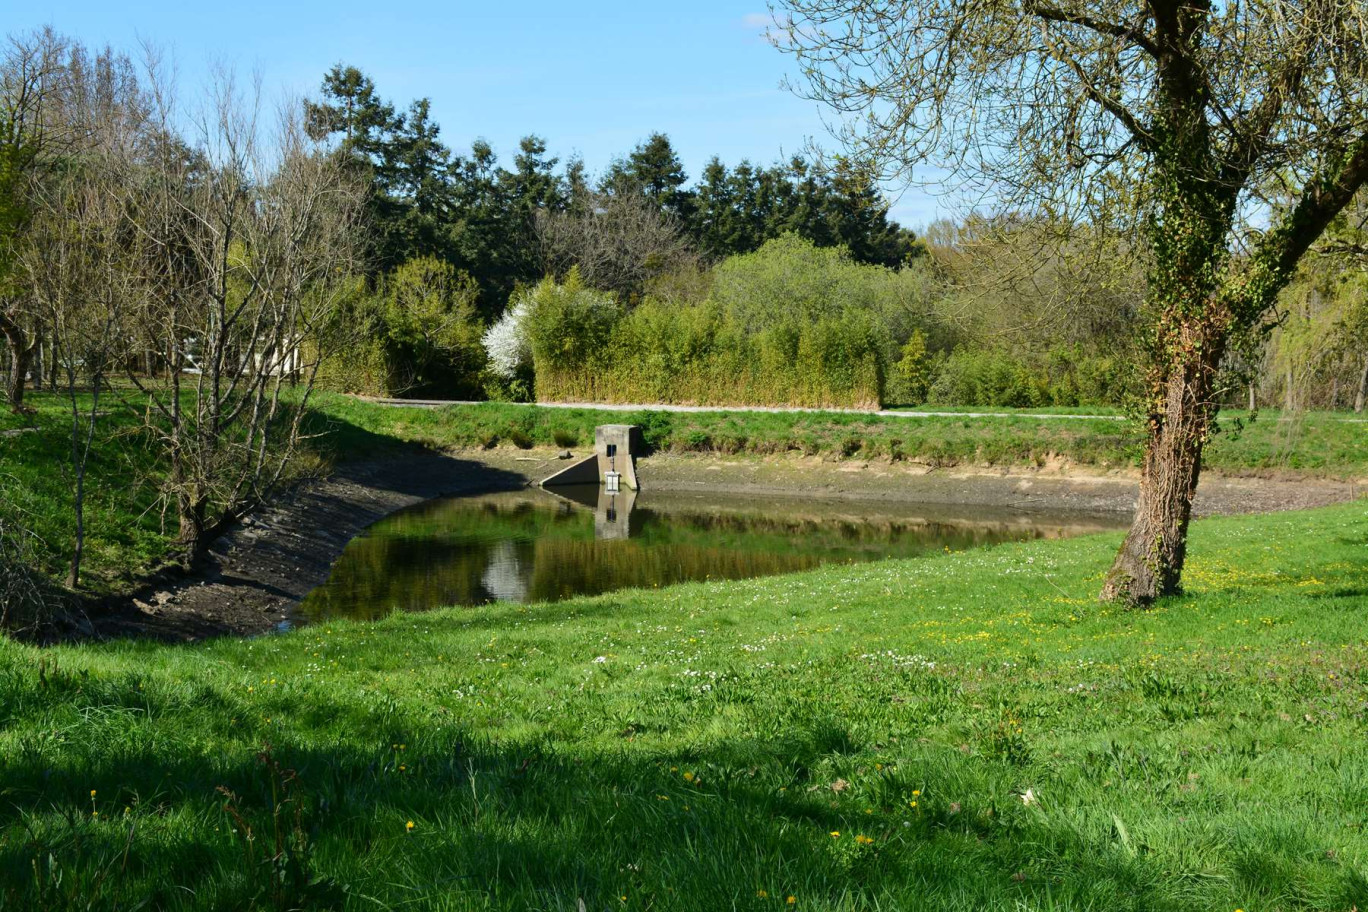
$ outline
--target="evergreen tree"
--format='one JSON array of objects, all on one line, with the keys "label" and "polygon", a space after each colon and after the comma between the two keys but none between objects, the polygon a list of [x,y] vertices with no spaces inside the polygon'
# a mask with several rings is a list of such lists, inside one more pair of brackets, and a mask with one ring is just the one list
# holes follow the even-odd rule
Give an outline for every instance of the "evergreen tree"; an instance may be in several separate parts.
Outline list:
[{"label": "evergreen tree", "polygon": [[392,217],[382,222],[381,228],[392,227],[382,257],[387,265],[395,265],[415,258],[433,256],[450,259],[450,239],[446,230],[452,206],[451,151],[439,140],[440,128],[430,117],[430,100],[424,98],[414,101],[398,125],[392,140],[381,151],[394,178],[386,202],[393,211]]},{"label": "evergreen tree", "polygon": [[638,192],[662,210],[687,221],[691,213],[693,195],[683,189],[687,179],[687,174],[667,135],[657,132],[636,147],[626,159],[613,162],[605,176],[602,189],[608,194]]},{"label": "evergreen tree", "polygon": [[355,67],[338,63],[325,75],[322,85],[322,101],[305,101],[306,126],[311,138],[322,141],[339,136],[339,151],[377,167],[383,165],[389,139],[397,124],[394,107],[379,98],[372,80]]}]

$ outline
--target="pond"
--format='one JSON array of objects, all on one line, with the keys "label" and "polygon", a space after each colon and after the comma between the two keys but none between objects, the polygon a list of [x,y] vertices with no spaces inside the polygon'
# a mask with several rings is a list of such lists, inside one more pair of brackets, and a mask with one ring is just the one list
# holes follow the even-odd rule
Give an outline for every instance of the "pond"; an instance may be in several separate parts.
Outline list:
[{"label": "pond", "polygon": [[596,487],[527,490],[433,500],[386,517],[350,543],[332,568],[330,578],[303,601],[296,614],[300,623],[335,618],[375,619],[397,611],[420,611],[443,606],[473,606],[498,601],[529,602],[555,600],[631,587],[652,587],[693,580],[736,579],[799,571],[827,563],[902,558],[1018,540],[1061,537],[1125,526],[1125,516],[1060,514],[880,501],[851,501],[655,491],[609,495]]}]

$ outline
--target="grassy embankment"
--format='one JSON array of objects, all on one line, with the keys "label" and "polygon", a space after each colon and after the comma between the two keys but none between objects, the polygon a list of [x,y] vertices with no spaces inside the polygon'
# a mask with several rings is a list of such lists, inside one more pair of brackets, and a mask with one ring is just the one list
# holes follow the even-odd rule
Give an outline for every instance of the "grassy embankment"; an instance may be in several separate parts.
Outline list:
[{"label": "grassy embankment", "polygon": [[[889,417],[829,412],[801,413],[728,412],[623,412],[594,409],[550,409],[494,403],[433,409],[397,408],[336,396],[321,397],[320,408],[335,420],[378,434],[413,440],[435,447],[584,446],[592,444],[594,425],[609,423],[641,424],[649,444],[667,451],[763,455],[790,452],[839,458],[908,459],[936,465],[1042,466],[1055,456],[1083,466],[1109,468],[1138,465],[1142,448],[1136,425],[1110,417],[1053,419],[1024,410],[989,409],[1009,417]],[[1229,413],[1203,458],[1205,467],[1229,473],[1270,471],[1353,477],[1368,473],[1368,423],[1352,421],[1347,413],[1310,413],[1285,422],[1277,412],[1262,412],[1252,424],[1245,413]]]},{"label": "grassy embankment", "polygon": [[1316,511],[1202,521],[1195,525],[1186,596],[1145,613],[1114,613],[1092,601],[1117,535],[1039,542],[735,583],[695,584],[535,606],[504,605],[309,628],[284,636],[183,646],[119,643],[41,649],[0,643],[0,906],[18,908],[144,908],[669,909],[972,909],[1243,910],[1368,908],[1368,564],[1368,503]]},{"label": "grassy embankment", "polygon": [[[640,423],[651,446],[676,452],[765,455],[796,452],[832,458],[915,460],[933,465],[1039,466],[1058,456],[1078,465],[1107,468],[1137,464],[1140,450],[1135,426],[1118,420],[1049,420],[1024,412],[1005,418],[893,418],[837,413],[651,412],[629,413],[590,409],[538,409],[530,406],[489,404],[429,410],[378,405],[336,395],[320,395],[315,399],[309,458],[322,465],[340,460],[372,458],[407,442],[436,447],[590,446],[595,424]],[[124,404],[109,396],[102,434],[92,455],[88,500],[87,583],[97,591],[116,589],[167,557],[175,521],[168,524],[157,495],[162,469],[141,426],[144,415],[135,402]],[[0,413],[0,433],[31,426],[35,432],[0,437],[0,498],[35,534],[35,558],[52,576],[61,576],[71,541],[70,415],[62,398],[35,393],[36,420]],[[1345,421],[1343,414],[1313,414],[1285,423],[1274,413],[1264,413],[1240,434],[1219,433],[1207,452],[1206,467],[1231,473],[1268,471],[1356,477],[1368,474],[1368,424]]]}]

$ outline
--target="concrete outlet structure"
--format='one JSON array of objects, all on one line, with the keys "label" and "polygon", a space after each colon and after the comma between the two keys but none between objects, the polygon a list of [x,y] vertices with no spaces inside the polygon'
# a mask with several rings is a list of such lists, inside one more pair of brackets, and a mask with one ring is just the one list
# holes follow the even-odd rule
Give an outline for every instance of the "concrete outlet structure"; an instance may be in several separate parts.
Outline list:
[{"label": "concrete outlet structure", "polygon": [[594,454],[572,464],[542,481],[541,485],[546,487],[563,485],[604,484],[607,473],[613,471],[619,473],[621,486],[634,491],[641,490],[635,467],[635,457],[643,448],[643,441],[639,427],[634,425],[602,425],[595,428]]}]

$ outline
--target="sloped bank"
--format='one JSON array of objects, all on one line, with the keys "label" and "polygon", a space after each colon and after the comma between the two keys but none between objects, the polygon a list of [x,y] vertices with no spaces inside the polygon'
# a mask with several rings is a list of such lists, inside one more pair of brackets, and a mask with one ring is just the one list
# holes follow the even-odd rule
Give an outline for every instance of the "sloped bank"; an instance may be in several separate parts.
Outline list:
[{"label": "sloped bank", "polygon": [[204,560],[188,574],[150,580],[131,594],[106,604],[107,610],[90,617],[91,632],[98,637],[134,636],[170,640],[196,640],[217,635],[266,633],[288,623],[290,608],[327,577],[333,561],[351,539],[377,520],[397,510],[436,497],[523,487],[529,479],[517,472],[475,460],[414,450],[392,456],[339,466],[330,477],[296,491],[270,509],[249,518],[218,540]]}]

